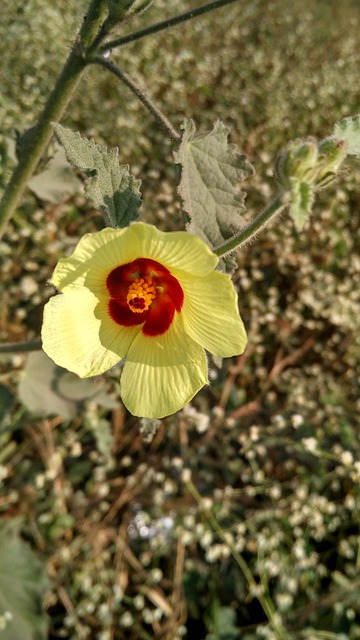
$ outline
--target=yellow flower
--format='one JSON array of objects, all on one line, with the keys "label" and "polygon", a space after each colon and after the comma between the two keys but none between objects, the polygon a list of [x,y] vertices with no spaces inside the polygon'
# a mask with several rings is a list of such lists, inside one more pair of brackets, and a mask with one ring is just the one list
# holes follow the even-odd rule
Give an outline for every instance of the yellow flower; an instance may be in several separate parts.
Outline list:
[{"label": "yellow flower", "polygon": [[122,359],[126,358],[121,377],[121,394],[124,404],[133,415],[160,418],[179,410],[208,382],[205,349],[218,356],[227,357],[242,353],[246,345],[246,333],[238,311],[236,294],[229,276],[214,270],[219,260],[199,237],[182,231],[165,233],[148,224],[136,223],[125,229],[108,228],[96,233],[86,234],[80,241],[71,257],[59,260],[51,281],[62,293],[51,298],[45,307],[42,333],[43,349],[58,364],[83,378],[103,373]]}]

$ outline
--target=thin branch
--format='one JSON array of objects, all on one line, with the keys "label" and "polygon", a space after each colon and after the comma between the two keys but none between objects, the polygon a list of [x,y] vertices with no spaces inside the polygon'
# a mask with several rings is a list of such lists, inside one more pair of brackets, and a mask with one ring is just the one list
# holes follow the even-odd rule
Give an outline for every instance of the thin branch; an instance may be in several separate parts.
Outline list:
[{"label": "thin branch", "polygon": [[138,87],[129,76],[112,62],[109,60],[101,56],[96,56],[89,60],[89,64],[97,64],[105,68],[119,78],[136,96],[146,108],[154,117],[160,126],[164,128],[172,141],[180,142],[181,136],[173,127],[166,117],[158,108],[144,91]]},{"label": "thin branch", "polygon": [[40,338],[37,338],[29,342],[20,342],[16,343],[0,344],[0,353],[9,353],[28,352],[40,350],[42,347],[42,343]]},{"label": "thin branch", "polygon": [[101,53],[137,40],[149,35],[153,34],[171,27],[194,18],[208,12],[239,0],[213,0],[213,1],[199,7],[150,26],[146,28],[114,40],[109,42],[101,47],[98,51]]}]

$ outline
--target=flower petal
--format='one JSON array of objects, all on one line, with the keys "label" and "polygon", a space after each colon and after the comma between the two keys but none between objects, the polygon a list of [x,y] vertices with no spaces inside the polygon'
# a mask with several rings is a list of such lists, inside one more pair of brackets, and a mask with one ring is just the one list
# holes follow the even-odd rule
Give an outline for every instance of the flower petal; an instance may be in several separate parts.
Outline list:
[{"label": "flower petal", "polygon": [[238,310],[237,296],[229,275],[215,271],[202,278],[184,276],[181,280],[181,284],[184,290],[184,304],[181,312],[185,329],[189,336],[210,352],[221,357],[228,357],[243,353],[247,343],[246,332]]},{"label": "flower petal", "polygon": [[60,259],[55,269],[51,280],[52,284],[62,291],[86,286],[94,292],[106,294],[106,278],[110,271],[120,264],[127,261],[127,249],[124,237],[128,229],[118,229],[106,228],[98,232],[86,234],[81,238],[70,257]]},{"label": "flower petal", "polygon": [[135,336],[142,329],[138,327],[121,327],[110,318],[107,306],[107,299],[94,296],[89,290],[83,290],[71,291],[52,297],[45,306],[42,333],[43,349],[58,365],[71,371],[83,378],[100,374],[112,367],[125,356]]},{"label": "flower petal", "polygon": [[171,274],[177,276],[175,272],[183,271],[190,274],[195,272],[200,276],[205,275],[215,268],[218,263],[218,258],[203,241],[196,235],[183,231],[173,232],[169,233],[160,231],[154,226],[142,223],[133,223],[128,230],[127,241],[138,248],[138,256],[149,258],[157,261],[170,270]]},{"label": "flower petal", "polygon": [[132,311],[128,306],[127,302],[120,301],[110,298],[108,304],[109,314],[113,321],[120,325],[124,327],[130,327],[138,325],[144,323],[149,312],[147,310],[141,314],[137,314]]},{"label": "flower petal", "polygon": [[132,343],[128,353],[120,381],[122,398],[125,405],[133,415],[144,417],[161,418],[175,412],[184,406],[207,382],[207,364],[204,350],[185,333],[182,324],[180,314],[175,314],[174,320],[170,328],[165,334],[154,337],[148,337],[139,332]]},{"label": "flower petal", "polygon": [[135,223],[125,229],[115,229],[107,228],[95,233],[86,234],[79,242],[71,257],[60,259],[50,281],[59,289],[64,292],[67,288],[78,288],[85,285],[96,293],[104,293],[106,277],[115,267],[132,261],[139,257],[153,259],[158,261],[171,271],[174,269],[188,273],[196,272],[200,276],[205,275],[217,265],[218,259],[201,239],[196,236],[184,231],[169,233],[159,231],[154,226],[142,223]]}]

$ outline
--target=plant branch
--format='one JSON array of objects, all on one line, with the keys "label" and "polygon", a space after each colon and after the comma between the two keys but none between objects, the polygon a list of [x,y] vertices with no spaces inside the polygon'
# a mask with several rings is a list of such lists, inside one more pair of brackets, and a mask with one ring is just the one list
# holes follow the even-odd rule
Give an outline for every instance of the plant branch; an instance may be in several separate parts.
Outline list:
[{"label": "plant branch", "polygon": [[0,353],[11,353],[28,352],[40,350],[42,347],[42,342],[40,338],[37,338],[29,342],[20,342],[16,343],[0,344]]},{"label": "plant branch", "polygon": [[287,194],[282,193],[275,198],[266,209],[259,214],[247,225],[243,228],[239,234],[229,240],[219,247],[212,249],[213,253],[221,257],[226,255],[245,244],[253,238],[278,216],[280,215],[289,204]]},{"label": "plant branch", "polygon": [[86,66],[85,53],[95,37],[105,17],[107,5],[106,0],[92,0],[82,26],[67,60],[53,90],[35,127],[24,135],[24,143],[20,150],[21,154],[17,165],[5,190],[0,203],[0,239],[5,229],[6,225],[14,212],[25,190],[29,180],[33,173],[51,138],[53,132],[52,123],[60,120],[68,104]]},{"label": "plant branch", "polygon": [[112,62],[102,56],[97,56],[92,58],[88,62],[91,64],[97,64],[103,67],[112,73],[122,81],[137,97],[146,108],[154,117],[160,126],[164,128],[172,141],[180,142],[181,136],[173,127],[166,117],[158,108],[149,97],[148,95],[139,88],[129,76]]},{"label": "plant branch", "polygon": [[205,13],[237,1],[239,0],[213,0],[213,1],[174,17],[168,19],[122,37],[111,41],[103,45],[99,50],[99,52],[104,52],[126,44],[166,29],[201,15]]}]

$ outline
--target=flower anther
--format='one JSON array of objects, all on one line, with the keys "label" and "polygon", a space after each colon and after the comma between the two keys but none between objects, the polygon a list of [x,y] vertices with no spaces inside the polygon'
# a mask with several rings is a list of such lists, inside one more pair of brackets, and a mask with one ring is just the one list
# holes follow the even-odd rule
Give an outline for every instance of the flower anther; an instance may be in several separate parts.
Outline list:
[{"label": "flower anther", "polygon": [[222,358],[242,353],[246,345],[246,333],[238,310],[236,293],[229,276],[214,270],[219,259],[200,238],[186,232],[161,232],[150,224],[134,223],[125,229],[105,229],[99,232],[85,235],[79,242],[72,256],[59,260],[51,281],[62,294],[51,298],[45,306],[42,336],[44,350],[57,364],[83,377],[99,375],[125,358],[121,376],[120,389],[123,402],[133,415],[159,419],[182,408],[208,381],[205,349]]},{"label": "flower anther", "polygon": [[152,302],[156,296],[156,291],[151,278],[147,278],[146,283],[143,278],[137,278],[129,287],[126,300],[131,310],[136,313],[141,313],[148,310]]}]

